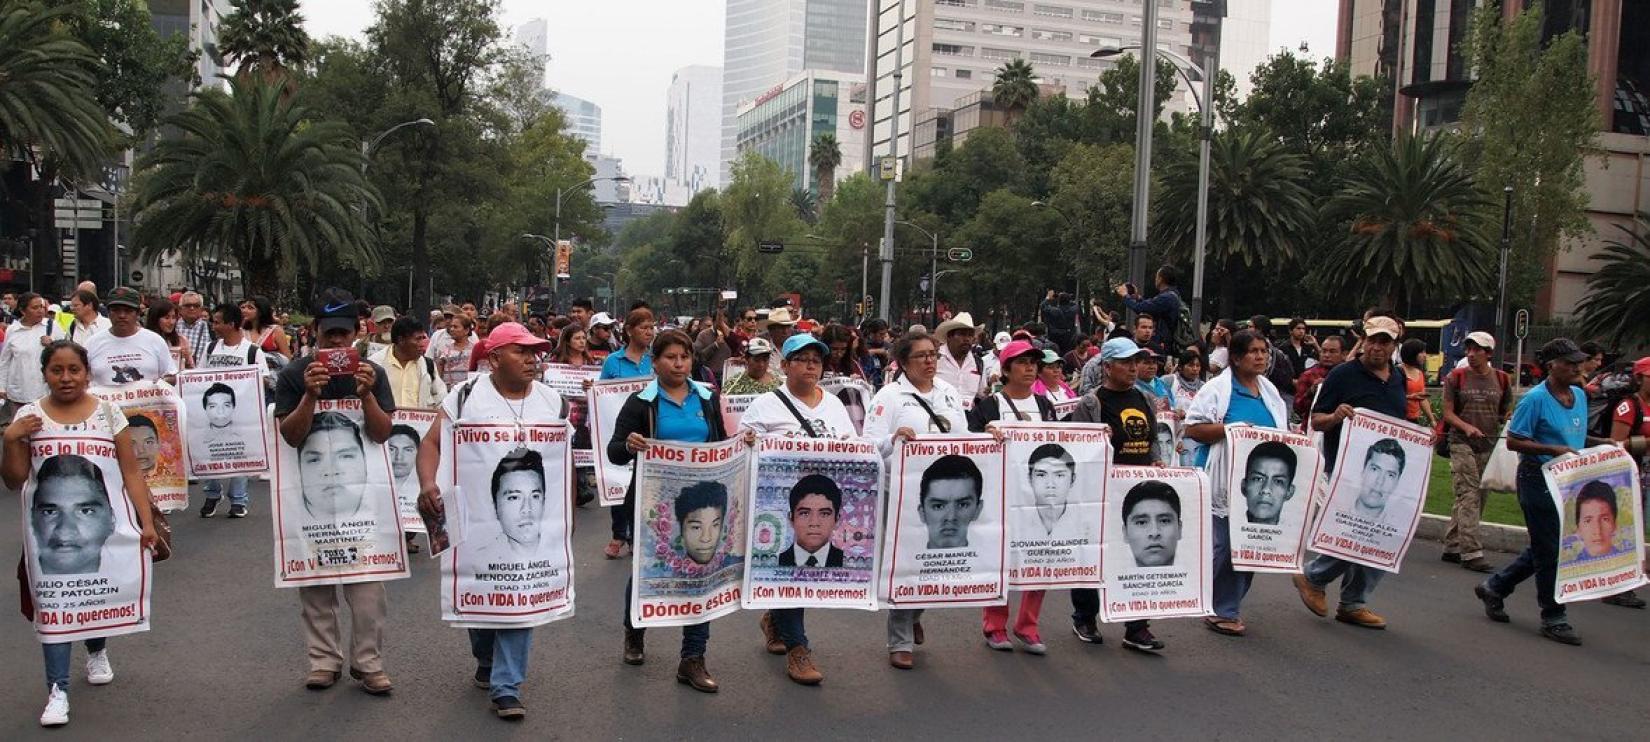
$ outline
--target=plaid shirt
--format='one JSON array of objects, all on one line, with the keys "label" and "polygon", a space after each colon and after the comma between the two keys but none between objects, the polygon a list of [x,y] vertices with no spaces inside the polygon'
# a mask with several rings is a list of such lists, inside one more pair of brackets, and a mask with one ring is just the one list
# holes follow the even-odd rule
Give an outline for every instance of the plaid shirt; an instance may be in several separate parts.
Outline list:
[{"label": "plaid shirt", "polygon": [[205,317],[192,324],[180,319],[176,326],[176,331],[189,345],[190,352],[194,365],[198,366],[201,358],[212,338],[210,323]]}]

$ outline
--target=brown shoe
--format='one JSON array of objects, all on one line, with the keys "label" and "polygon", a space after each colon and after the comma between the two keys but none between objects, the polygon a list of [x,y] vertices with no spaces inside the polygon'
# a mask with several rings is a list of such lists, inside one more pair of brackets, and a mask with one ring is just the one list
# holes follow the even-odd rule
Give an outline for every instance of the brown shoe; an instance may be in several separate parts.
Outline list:
[{"label": "brown shoe", "polygon": [[816,685],[822,682],[823,676],[812,661],[810,651],[807,647],[799,645],[787,651],[787,674],[794,682],[804,685]]},{"label": "brown shoe", "polygon": [[1382,630],[1386,628],[1387,624],[1383,617],[1366,608],[1359,608],[1355,610],[1349,611],[1343,609],[1337,610],[1335,618],[1338,621],[1369,629]]},{"label": "brown shoe", "polygon": [[890,665],[896,669],[907,670],[913,669],[914,665],[914,653],[909,651],[895,651],[890,653],[889,658]]},{"label": "brown shoe", "polygon": [[320,670],[312,670],[306,677],[304,683],[305,687],[311,690],[323,690],[329,688],[335,684],[341,675],[338,671]]},{"label": "brown shoe", "polygon": [[1302,575],[1297,574],[1293,576],[1292,580],[1299,593],[1301,600],[1306,607],[1317,616],[1322,617],[1327,616],[1327,603],[1325,591],[1313,585]]},{"label": "brown shoe", "polygon": [[925,633],[920,619],[913,621],[913,640],[915,645],[922,645],[925,641]]},{"label": "brown shoe", "polygon": [[716,693],[719,689],[719,684],[709,675],[703,656],[683,658],[680,662],[676,672],[677,681],[691,686],[696,690],[707,693]]},{"label": "brown shoe", "polygon": [[393,685],[388,675],[384,671],[368,672],[363,672],[351,667],[350,676],[360,682],[363,691],[369,694],[381,696],[389,694],[393,689]]},{"label": "brown shoe", "polygon": [[764,637],[766,651],[770,654],[777,655],[784,655],[787,651],[785,643],[779,636],[770,611],[765,611],[760,618],[760,627]]},{"label": "brown shoe", "polygon": [[624,640],[623,663],[630,665],[642,665],[645,659],[644,652],[644,642],[645,632],[641,629],[635,629],[626,627],[624,631]]}]

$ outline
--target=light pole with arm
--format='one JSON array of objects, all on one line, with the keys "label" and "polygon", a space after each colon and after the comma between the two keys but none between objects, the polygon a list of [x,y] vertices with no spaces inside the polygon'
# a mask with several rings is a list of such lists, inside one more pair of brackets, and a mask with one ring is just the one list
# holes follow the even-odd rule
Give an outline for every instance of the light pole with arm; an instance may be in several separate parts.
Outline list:
[{"label": "light pole with arm", "polygon": [[[414,126],[436,126],[435,122],[428,118],[420,118],[415,120],[403,122],[387,129],[370,140],[361,139],[361,175],[365,178],[372,155],[378,147],[388,136],[401,129]],[[366,215],[366,202],[364,197],[361,204],[364,219]]]},{"label": "light pole with arm", "polygon": [[930,324],[937,327],[937,296],[936,285],[938,239],[937,233],[931,232],[916,224],[911,222],[901,220],[893,223],[913,228],[930,238],[932,247],[930,253],[931,262],[929,276]]}]

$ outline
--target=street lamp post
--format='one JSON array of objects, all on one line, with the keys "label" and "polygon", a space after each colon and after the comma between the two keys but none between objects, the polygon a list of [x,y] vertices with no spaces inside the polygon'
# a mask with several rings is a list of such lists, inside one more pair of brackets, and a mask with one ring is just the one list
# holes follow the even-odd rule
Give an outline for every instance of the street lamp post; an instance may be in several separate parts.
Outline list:
[{"label": "street lamp post", "polygon": [[[553,252],[560,244],[560,224],[563,200],[566,195],[572,192],[584,189],[598,182],[611,181],[617,183],[623,183],[630,182],[630,177],[621,175],[609,177],[595,177],[588,179],[569,188],[557,188],[556,195],[553,228],[554,240],[549,247]],[[547,276],[552,288],[552,302],[555,302],[559,293],[559,282],[554,273],[554,255],[552,251],[551,263],[547,271]]]},{"label": "street lamp post", "polygon": [[[893,158],[896,172],[889,177],[886,186],[883,242],[879,254],[881,265],[881,276],[879,316],[886,321],[892,321],[891,309],[892,277],[894,254],[894,228],[896,220],[896,184],[899,157],[898,146],[901,87],[903,83],[903,56],[905,0],[900,0],[897,6],[895,22],[896,26],[889,125],[889,157]],[[872,74],[876,72],[873,59]],[[880,38],[880,27],[876,37]]]},{"label": "street lamp post", "polygon": [[925,229],[919,225],[906,221],[897,221],[893,223],[915,229],[930,238],[932,247],[930,252],[931,262],[929,276],[930,324],[937,327],[937,267],[938,235]]},{"label": "street lamp post", "polygon": [[[366,175],[372,154],[383,141],[389,136],[400,129],[413,126],[436,126],[435,122],[428,118],[420,118],[415,120],[403,122],[387,129],[370,140],[362,139],[361,144],[361,152],[362,156],[361,167],[362,176]],[[363,217],[365,214],[365,200],[362,201]]]},{"label": "street lamp post", "polygon": [[[1514,190],[1512,185],[1504,186],[1504,203],[1503,226],[1501,238],[1499,276],[1495,325],[1497,333],[1496,341],[1500,349],[1500,355],[1503,363],[1506,359],[1507,339],[1507,287],[1511,242],[1511,212]],[[1518,373],[1515,367],[1514,374]]]}]

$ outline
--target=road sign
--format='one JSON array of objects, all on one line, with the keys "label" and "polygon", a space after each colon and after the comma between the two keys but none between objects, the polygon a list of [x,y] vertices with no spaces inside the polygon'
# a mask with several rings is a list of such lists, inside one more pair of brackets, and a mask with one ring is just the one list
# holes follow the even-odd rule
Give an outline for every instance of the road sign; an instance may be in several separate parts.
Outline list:
[{"label": "road sign", "polygon": [[1530,315],[1527,309],[1518,309],[1515,315],[1515,324],[1514,331],[1515,337],[1521,340],[1525,339],[1528,335]]},{"label": "road sign", "polygon": [[60,198],[54,200],[54,227],[61,229],[84,229],[93,230],[102,228],[103,203],[95,199],[78,199]]},{"label": "road sign", "polygon": [[758,249],[759,253],[770,254],[775,254],[783,252],[784,246],[783,242],[771,241],[759,242]]},{"label": "road sign", "polygon": [[130,276],[130,281],[134,284],[141,284],[144,279],[144,273],[140,270],[132,270]]},{"label": "road sign", "polygon": [[570,265],[572,249],[572,241],[562,240],[557,242],[555,252],[555,266],[556,278],[564,280],[570,278]]},{"label": "road sign", "polygon": [[948,261],[957,262],[967,262],[971,260],[973,254],[971,248],[951,248],[947,250]]},{"label": "road sign", "polygon": [[897,176],[897,158],[891,155],[884,155],[879,159],[878,166],[878,176],[880,180],[885,182],[895,180]]}]

